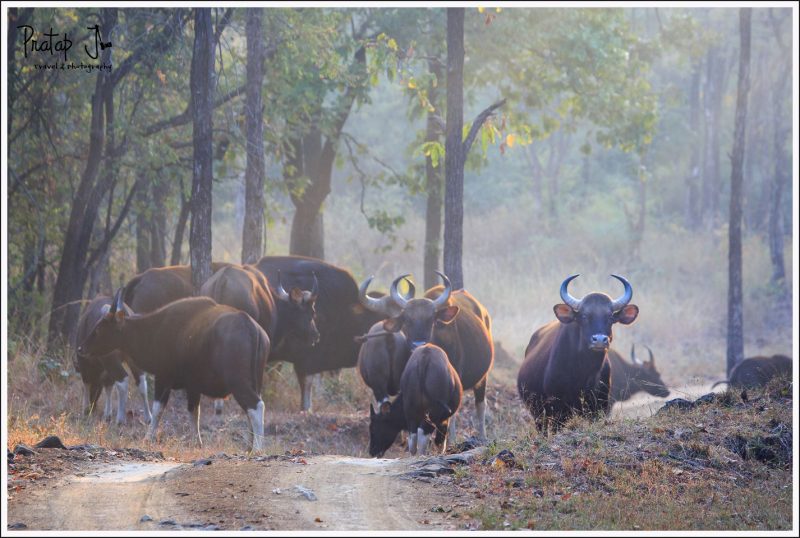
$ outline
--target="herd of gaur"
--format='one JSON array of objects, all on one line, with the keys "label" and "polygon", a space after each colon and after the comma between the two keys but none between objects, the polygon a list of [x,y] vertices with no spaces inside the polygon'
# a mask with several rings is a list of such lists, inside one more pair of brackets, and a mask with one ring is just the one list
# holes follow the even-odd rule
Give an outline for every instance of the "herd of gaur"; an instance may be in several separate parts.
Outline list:
[{"label": "herd of gaur", "polygon": [[[125,421],[129,369],[143,399],[144,417],[149,424],[147,439],[153,440],[173,388],[184,390],[200,444],[200,396],[214,397],[216,410],[230,394],[248,415],[253,451],[261,450],[264,434],[264,404],[261,398],[263,376],[267,362],[291,361],[300,386],[302,410],[311,411],[311,375],[354,366],[373,394],[369,414],[369,454],[380,458],[405,430],[410,453],[425,453],[430,441],[442,452],[455,432],[455,414],[461,404],[464,389],[474,392],[477,436],[485,442],[485,399],[488,374],[493,365],[495,349],[489,312],[465,289],[454,290],[447,276],[437,272],[442,281],[419,298],[408,274],[395,278],[387,294],[368,292],[372,276],[359,286],[350,272],[318,259],[296,256],[266,256],[253,265],[212,263],[213,276],[195,294],[189,265],[148,269],[132,279],[112,297],[98,296],[86,305],[79,324],[75,362],[84,384],[84,409],[89,413],[106,390],[104,417],[113,415],[113,391],[118,392],[116,422]],[[630,363],[611,347],[613,324],[633,324],[640,310],[632,301],[633,287],[624,277],[613,275],[625,288],[618,298],[595,292],[578,299],[568,292],[575,275],[566,278],[559,289],[562,302],[553,307],[556,319],[532,333],[517,379],[518,392],[540,430],[556,429],[574,414],[596,417],[609,412],[614,402],[626,400],[641,390],[665,398],[670,392],[658,374],[651,349],[648,361],[638,360],[632,346]],[[726,382],[736,387],[762,384],[775,375],[792,374],[790,357],[752,357],[737,365]],[[146,373],[154,377],[154,400],[150,409]]]}]

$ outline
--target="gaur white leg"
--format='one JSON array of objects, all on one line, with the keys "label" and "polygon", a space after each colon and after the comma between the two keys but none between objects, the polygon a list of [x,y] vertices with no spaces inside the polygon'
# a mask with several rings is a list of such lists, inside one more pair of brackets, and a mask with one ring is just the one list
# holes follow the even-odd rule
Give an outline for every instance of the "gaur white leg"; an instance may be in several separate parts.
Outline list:
[{"label": "gaur white leg", "polygon": [[82,406],[82,412],[87,414],[91,411],[90,406],[90,388],[88,384],[84,383],[83,385]]},{"label": "gaur white leg", "polygon": [[225,402],[221,399],[215,399],[214,402],[214,410],[216,415],[221,415],[223,411],[224,403]]},{"label": "gaur white leg", "polygon": [[441,454],[445,454],[447,446],[447,444],[448,436],[445,436],[443,443],[442,441]]},{"label": "gaur white leg", "polygon": [[198,404],[192,411],[192,420],[195,427],[197,438],[198,446],[202,447],[203,444],[200,432],[200,407]]},{"label": "gaur white leg", "polygon": [[114,388],[113,384],[110,386],[104,387],[104,405],[103,420],[109,420],[112,414],[113,410]]},{"label": "gaur white leg", "polygon": [[379,414],[381,405],[376,398],[372,395],[372,399],[371,404],[374,413]]},{"label": "gaur white leg", "polygon": [[252,451],[255,452],[262,450],[262,443],[264,435],[264,413],[265,407],[263,401],[259,399],[258,403],[255,409],[248,409],[247,412],[251,426],[253,437]]},{"label": "gaur white leg", "polygon": [[417,431],[418,450],[421,455],[425,455],[427,450],[428,436],[424,432],[420,426]]},{"label": "gaur white leg", "polygon": [[143,404],[143,408],[145,419],[148,424],[152,421],[152,416],[148,400],[148,388],[146,375],[143,372],[139,377],[138,388],[142,398]]},{"label": "gaur white leg", "polygon": [[413,455],[415,455],[417,450],[417,434],[415,433],[410,433],[408,439],[408,448],[409,452]]},{"label": "gaur white leg", "polygon": [[118,397],[118,403],[116,421],[117,424],[125,423],[126,417],[126,408],[128,396],[128,388],[129,384],[126,376],[122,381],[116,382],[114,386],[115,386]]},{"label": "gaur white leg", "polygon": [[455,442],[456,436],[456,413],[450,417],[448,427],[448,432],[447,437],[452,441],[450,442]]},{"label": "gaur white leg", "polygon": [[486,442],[485,420],[485,416],[486,406],[485,400],[480,402],[476,402],[476,414],[478,426],[478,431],[480,440]]},{"label": "gaur white leg", "polygon": [[305,376],[304,381],[302,395],[302,410],[308,412],[312,412],[312,376]]},{"label": "gaur white leg", "polygon": [[156,429],[157,429],[163,410],[162,406],[160,401],[156,400],[153,403],[152,416],[149,427],[148,432],[145,439],[151,442],[155,440]]}]

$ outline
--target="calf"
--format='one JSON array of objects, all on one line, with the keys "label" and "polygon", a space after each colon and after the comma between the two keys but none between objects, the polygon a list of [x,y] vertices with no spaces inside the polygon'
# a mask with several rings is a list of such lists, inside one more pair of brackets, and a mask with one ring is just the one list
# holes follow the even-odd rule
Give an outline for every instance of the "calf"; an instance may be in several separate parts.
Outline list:
[{"label": "calf", "polygon": [[394,442],[401,430],[405,429],[409,434],[409,451],[414,455],[418,450],[423,456],[426,452],[429,436],[435,431],[434,444],[441,446],[442,453],[446,450],[448,424],[451,416],[456,412],[460,405],[463,391],[461,381],[443,349],[430,343],[415,347],[401,376],[399,395],[390,405],[387,413],[376,414],[370,407],[370,431],[369,454],[374,457],[381,457]]},{"label": "calf", "polygon": [[792,373],[792,359],[786,355],[777,354],[770,357],[764,356],[758,356],[747,358],[740,362],[732,369],[728,380],[720,381],[714,384],[712,388],[722,383],[726,383],[735,388],[751,388],[766,385],[773,377],[786,376],[791,379]]},{"label": "calf", "polygon": [[153,414],[146,440],[154,440],[160,417],[167,404],[172,389],[186,389],[188,408],[193,416],[198,442],[202,444],[199,427],[199,406],[201,394],[217,399],[231,394],[247,414],[253,435],[252,450],[260,450],[263,434],[264,404],[260,397],[264,370],[270,347],[269,339],[264,331],[248,314],[229,306],[218,304],[210,298],[201,297],[178,300],[146,315],[128,314],[122,301],[123,288],[116,293],[112,308],[95,325],[81,345],[79,351],[102,357],[114,350],[123,351],[136,366],[155,376],[155,399],[153,405]]},{"label": "calf", "polygon": [[656,368],[652,351],[648,346],[649,360],[644,363],[638,360],[635,354],[635,346],[631,345],[631,357],[632,363],[627,362],[617,351],[609,348],[608,355],[611,371],[611,396],[612,402],[623,401],[630,399],[636,393],[643,391],[658,397],[667,397],[671,393],[662,380],[660,374]]},{"label": "calf", "polygon": [[[411,352],[406,339],[401,332],[390,332],[385,330],[381,321],[372,326],[367,334],[356,338],[362,342],[358,357],[357,369],[362,379],[372,392],[373,398],[372,407],[376,413],[388,412],[391,399],[398,394],[400,378]],[[373,297],[367,294],[367,290],[373,277],[369,277],[359,288],[359,296],[362,304],[368,309],[389,318],[400,313],[400,309],[393,301],[391,296]],[[415,291],[414,285],[407,279],[408,289],[407,298],[413,298]]]},{"label": "calf", "polygon": [[558,304],[553,307],[557,319],[534,332],[527,347],[517,380],[519,394],[533,416],[539,429],[550,423],[557,427],[575,413],[595,417],[610,410],[611,370],[607,355],[612,338],[613,323],[632,324],[640,312],[636,305],[629,304],[632,298],[632,287],[624,277],[611,275],[622,283],[625,290],[621,297],[614,299],[603,293],[591,293],[579,300],[569,294],[567,285],[579,275],[573,275],[564,280],[559,291],[564,304]]},{"label": "calf", "polygon": [[[90,414],[97,402],[101,393],[105,389],[106,395],[103,418],[108,420],[112,414],[113,402],[113,393],[116,388],[118,399],[116,422],[121,423],[125,421],[128,392],[128,373],[123,364],[127,358],[120,352],[116,350],[109,353],[107,358],[83,352],[76,351],[74,365],[84,384],[83,412]],[[111,307],[112,299],[107,296],[99,295],[89,303],[80,318],[77,333],[77,343],[82,342],[100,319],[107,314]],[[147,381],[144,372],[129,363],[131,373],[142,397],[145,420],[149,422],[151,417],[148,399]]]},{"label": "calf", "polygon": [[[481,440],[486,441],[485,424],[485,394],[488,375],[493,363],[493,342],[491,332],[491,321],[487,311],[466,289],[453,291],[447,275],[437,272],[445,284],[429,289],[423,298],[409,300],[399,294],[397,287],[400,280],[409,276],[404,275],[395,279],[390,289],[390,295],[401,310],[400,314],[383,322],[384,328],[391,332],[402,331],[412,350],[426,343],[432,343],[441,347],[458,375],[464,390],[472,389],[475,396],[478,435]],[[449,421],[449,434],[451,439],[455,439],[455,419]]]}]

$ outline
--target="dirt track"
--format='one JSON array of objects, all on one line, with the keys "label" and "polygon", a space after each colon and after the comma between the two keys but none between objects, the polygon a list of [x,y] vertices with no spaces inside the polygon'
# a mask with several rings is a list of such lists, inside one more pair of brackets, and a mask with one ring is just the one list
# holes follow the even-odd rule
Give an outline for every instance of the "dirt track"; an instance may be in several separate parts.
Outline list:
[{"label": "dirt track", "polygon": [[[371,530],[456,529],[455,525],[445,520],[442,498],[450,508],[457,499],[442,489],[449,487],[400,476],[422,464],[421,458],[406,458],[398,460],[353,458],[340,456],[318,456],[305,458],[244,458],[214,459],[207,465],[149,462],[88,463],[80,471],[60,477],[14,498],[9,503],[8,524],[23,523],[25,530],[177,530],[182,529]],[[307,489],[305,495],[297,486]]]}]

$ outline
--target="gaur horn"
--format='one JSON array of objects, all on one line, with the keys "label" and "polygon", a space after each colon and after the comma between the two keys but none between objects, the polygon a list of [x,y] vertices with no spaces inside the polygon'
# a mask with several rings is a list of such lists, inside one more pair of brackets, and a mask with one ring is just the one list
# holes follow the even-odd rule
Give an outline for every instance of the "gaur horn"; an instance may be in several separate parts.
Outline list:
[{"label": "gaur horn", "polygon": [[400,294],[397,288],[399,283],[401,279],[406,279],[411,274],[405,274],[395,279],[392,284],[390,288],[390,296],[397,306],[404,309],[407,304],[409,299],[407,299]]},{"label": "gaur horn", "polygon": [[317,297],[319,292],[319,285],[317,276],[315,272],[312,272],[313,278],[313,286],[311,292],[311,301],[316,300]]},{"label": "gaur horn", "polygon": [[123,297],[124,287],[120,287],[117,291],[110,309],[109,313],[114,314],[118,311],[124,310],[123,303]]},{"label": "gaur horn", "polygon": [[285,301],[289,301],[290,299],[289,294],[287,293],[282,285],[281,274],[280,270],[278,270],[278,285],[276,288],[276,293],[279,299]]},{"label": "gaur horn", "polygon": [[575,311],[579,310],[582,300],[577,299],[568,293],[568,287],[571,281],[579,276],[579,274],[575,274],[565,279],[562,283],[560,290],[560,295],[563,302],[569,306]]},{"label": "gaur horn", "polygon": [[450,297],[452,289],[451,283],[448,277],[444,274],[438,271],[434,271],[439,275],[443,281],[444,285],[444,289],[441,294],[438,298],[434,300],[434,307],[438,309],[446,305]]},{"label": "gaur horn", "polygon": [[613,301],[611,306],[612,312],[616,312],[627,305],[631,301],[632,297],[632,288],[629,282],[623,277],[616,275],[612,274],[611,276],[619,280],[624,286],[624,292],[622,296]]},{"label": "gaur horn", "polygon": [[649,363],[652,365],[654,365],[654,356],[652,350],[648,347],[650,346],[645,345],[646,349],[648,350],[649,356]]},{"label": "gaur horn", "polygon": [[635,354],[635,344],[632,344],[631,349],[631,361],[637,365],[642,363],[638,360]]},{"label": "gaur horn", "polygon": [[[359,288],[359,299],[362,305],[368,309],[375,312],[384,314],[388,316],[392,315],[390,302],[394,301],[390,295],[379,298],[375,298],[371,297],[367,294],[367,290],[375,275],[372,275],[362,283]],[[408,291],[405,295],[405,299],[409,300],[415,296],[415,286],[410,280],[405,279],[408,286]]]}]

